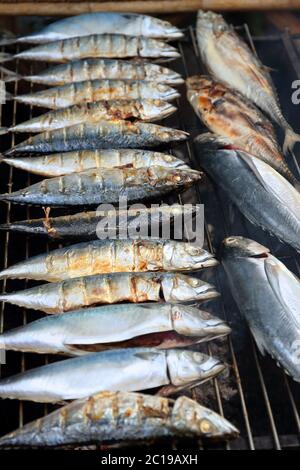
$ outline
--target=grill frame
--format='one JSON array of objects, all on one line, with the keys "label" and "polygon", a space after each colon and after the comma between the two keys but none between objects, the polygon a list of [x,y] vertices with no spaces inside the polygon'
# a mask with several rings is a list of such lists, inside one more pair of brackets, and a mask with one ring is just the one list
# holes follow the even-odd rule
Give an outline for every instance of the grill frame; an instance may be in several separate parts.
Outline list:
[{"label": "grill frame", "polygon": [[[265,371],[266,363],[275,367],[271,360],[266,360],[261,357],[245,325],[242,325],[246,332],[241,341],[246,339],[252,361],[251,373],[255,372],[260,400],[264,408],[262,435],[258,435],[254,428],[255,411],[249,404],[247,377],[243,368],[240,337],[236,339],[235,334],[227,339],[224,357],[230,365],[230,385],[235,387],[235,400],[233,417],[229,407],[231,401],[224,398],[224,385],[217,377],[213,382],[214,397],[211,404],[212,408],[242,428],[241,438],[219,447],[227,449],[300,449],[300,403],[299,398],[300,384],[296,385],[281,371],[277,370],[273,385],[277,385],[279,380],[286,396],[281,400],[286,400],[294,421],[294,431],[287,434],[281,432],[277,420],[278,409],[274,410],[272,387]],[[280,41],[296,77],[300,77],[300,65],[299,56],[294,42],[298,36],[291,37],[287,31],[280,35],[259,37],[252,37],[246,24],[236,29],[244,35],[255,52],[255,45],[264,42],[272,45],[272,41]],[[2,422],[9,407],[13,409],[11,416],[17,416],[17,422],[5,424],[5,433],[17,426],[21,427],[30,420],[47,413],[53,408],[49,405],[31,405],[21,402],[2,402],[0,404],[0,422]],[[203,72],[197,49],[194,29],[190,27],[185,30],[186,36],[184,41],[177,43],[182,58],[174,63],[174,67],[183,73],[185,79],[191,72],[191,68],[198,67],[198,72]],[[200,122],[194,115],[192,119],[193,125],[187,116],[191,116],[192,110],[188,105],[184,95],[177,101],[178,113],[164,122],[178,128],[189,131],[193,134],[202,130]],[[0,333],[10,324],[9,316],[13,310],[17,310],[15,320],[20,325],[37,317],[28,311],[9,306],[2,303],[0,309]],[[3,269],[11,263],[11,251],[20,238],[16,234],[7,232],[1,235],[0,242],[3,249]],[[205,232],[206,246],[211,252],[216,253],[216,244],[214,240],[214,227],[209,213],[205,220]],[[228,217],[221,207],[219,191],[215,187],[212,198],[218,202],[221,215],[220,222],[224,236],[234,233],[233,227],[228,224]],[[7,357],[9,362],[13,359],[17,361],[19,371],[24,371],[32,365],[32,355],[8,352]],[[8,178],[6,186],[8,192],[12,191],[14,183],[18,183],[22,172],[9,167],[0,182],[1,190],[5,185],[5,174]],[[191,141],[181,146],[179,151],[183,151],[186,160],[190,162],[191,166],[197,168],[199,159]],[[221,302],[211,304],[213,312],[233,323],[232,314],[226,303]],[[193,192],[192,199],[198,203],[207,201],[212,185],[208,183],[208,194],[200,183]],[[293,264],[295,273],[299,276],[300,257],[292,250],[287,250],[289,254],[278,257],[283,261]],[[222,294],[228,289],[223,273],[218,269],[213,273],[215,285]],[[14,218],[12,204],[1,205],[0,213],[4,207],[3,221],[8,222]],[[24,252],[26,258],[31,256],[35,238],[25,236]],[[12,124],[19,123],[19,105],[13,101],[12,110]],[[23,205],[24,218],[35,217],[36,210]],[[12,290],[16,282],[3,280],[1,291]],[[190,202],[191,190],[178,196],[179,203]],[[45,251],[60,245],[42,241]],[[16,139],[23,140],[23,136],[19,137],[12,134],[8,145],[14,145]],[[244,235],[249,236],[248,230],[242,216],[235,214],[239,219],[239,223],[246,226]],[[33,107],[27,107],[27,119],[31,118],[34,112]],[[19,89],[19,82],[15,82],[12,87],[12,92],[17,93]],[[27,185],[31,184],[34,177],[29,174],[25,177]],[[30,283],[23,281],[18,284],[18,289],[24,288]],[[208,354],[213,354],[214,349],[213,345],[207,344]],[[299,176],[300,172],[295,155],[292,156]],[[16,61],[14,70],[18,73],[20,62]],[[230,295],[226,292],[230,306],[234,305]],[[198,398],[197,390],[193,390],[192,397]],[[45,356],[41,363],[48,363],[49,357]],[[1,105],[0,110],[0,119],[2,123],[3,109]],[[7,366],[0,366],[0,376],[3,371]],[[38,408],[37,412],[31,413],[34,406]],[[205,279],[206,273],[200,273],[201,278]],[[176,448],[179,443],[174,442],[172,447]],[[33,84],[28,84],[29,89],[33,89]],[[25,259],[22,254],[17,260]],[[199,449],[204,447],[198,442]],[[204,448],[211,448],[205,444]],[[1,436],[4,430],[0,429]]]}]

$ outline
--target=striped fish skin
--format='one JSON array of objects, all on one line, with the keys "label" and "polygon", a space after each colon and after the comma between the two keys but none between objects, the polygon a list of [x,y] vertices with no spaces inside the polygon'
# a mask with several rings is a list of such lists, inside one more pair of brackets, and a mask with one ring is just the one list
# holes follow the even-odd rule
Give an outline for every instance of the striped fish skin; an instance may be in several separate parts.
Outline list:
[{"label": "striped fish skin", "polygon": [[269,249],[252,240],[241,237],[229,237],[223,241],[223,264],[227,273],[232,293],[241,312],[245,316],[258,347],[263,355],[267,351],[285,370],[295,381],[300,382],[299,348],[300,328],[300,310],[299,306],[300,280],[291,272],[280,261],[270,254]]},{"label": "striped fish skin", "polygon": [[[251,223],[262,228],[299,251],[300,251],[300,194],[291,184],[269,165],[252,155],[237,150],[219,149],[207,145],[207,134],[196,139],[201,157],[201,166],[226,193],[231,200]],[[211,136],[211,141],[215,143],[215,137]]]},{"label": "striped fish skin", "polygon": [[140,440],[151,440],[163,437],[194,437],[218,440],[231,439],[237,437],[239,432],[230,422],[211,410],[184,396],[177,398],[175,402],[166,398],[136,393],[108,392],[101,392],[93,396],[72,402],[44,417],[32,422],[0,439],[0,447],[42,447],[96,443],[104,443],[120,441],[133,443]]},{"label": "striped fish skin", "polygon": [[173,85],[180,85],[184,81],[178,73],[166,67],[156,64],[149,63],[145,61],[124,60],[112,59],[84,59],[50,67],[36,74],[23,77],[26,80],[35,83],[52,86],[60,86],[72,83],[98,79],[107,80],[138,80],[162,83]]},{"label": "striped fish skin", "polygon": [[154,122],[165,118],[174,113],[177,108],[167,102],[157,99],[150,100],[146,99],[140,100],[106,100],[75,105],[69,107],[51,111],[17,125],[11,127],[6,130],[9,132],[27,132],[32,133],[50,131],[67,127],[85,122],[96,123],[100,120],[125,119],[137,119],[143,121]]},{"label": "striped fish skin", "polygon": [[176,48],[162,41],[154,39],[142,37],[127,36],[120,34],[95,34],[87,36],[71,38],[40,45],[21,52],[14,55],[14,59],[21,59],[33,61],[39,61],[63,63],[76,60],[88,58],[129,58],[133,57],[156,58],[164,57],[165,58],[176,58],[180,56]]},{"label": "striped fish skin", "polygon": [[53,109],[53,110],[70,107],[77,104],[90,103],[106,100],[136,100],[147,99],[174,100],[180,96],[176,90],[165,84],[139,81],[119,80],[93,80],[68,84],[60,87],[54,87],[33,93],[15,96],[13,99],[18,102],[40,107]]},{"label": "striped fish skin", "polygon": [[[7,224],[0,224],[0,230],[15,231],[22,232],[34,235],[43,235],[55,239],[66,239],[71,238],[87,240],[97,238],[97,232],[98,224],[107,224],[107,232],[111,231],[118,236],[125,232],[128,238],[140,238],[139,232],[149,235],[151,227],[160,227],[163,221],[170,220],[170,225],[183,222],[183,218],[190,220],[200,212],[197,206],[189,205],[174,204],[170,206],[153,207],[140,209],[124,209],[107,211],[106,213],[100,210],[84,212],[65,216],[50,217],[47,210],[44,218],[35,219],[11,222]],[[127,229],[132,228],[132,231]]]},{"label": "striped fish skin", "polygon": [[225,369],[224,364],[216,358],[197,352],[181,349],[159,350],[155,348],[130,348],[110,350],[94,353],[53,363],[40,367],[0,380],[0,398],[26,400],[44,403],[56,403],[61,401],[82,398],[101,391],[137,391],[160,387],[171,393],[178,389],[190,388],[213,378]]},{"label": "striped fish skin", "polygon": [[294,144],[300,140],[300,136],[294,132],[289,124],[283,116],[278,98],[268,70],[235,31],[232,26],[227,24],[221,15],[215,13],[210,11],[206,12],[199,9],[198,13],[196,30],[198,46],[202,62],[205,64],[210,74],[217,80],[219,80],[229,87],[235,89],[262,109],[269,117],[285,130],[284,154],[288,149],[292,149]]},{"label": "striped fish skin", "polygon": [[114,239],[116,240],[100,240],[80,243],[59,249],[54,250],[47,254],[38,255],[16,264],[0,272],[0,278],[23,278],[55,282],[77,277],[117,272],[173,271],[189,271],[214,266],[218,264],[213,255],[201,248],[190,243],[161,239],[127,240]]},{"label": "striped fish skin", "polygon": [[158,302],[162,300],[169,302],[184,302],[209,300],[220,296],[214,286],[195,277],[176,273],[159,273],[145,272],[143,273],[119,273],[96,275],[91,275],[84,277],[71,279],[56,283],[49,283],[19,291],[0,295],[0,301],[9,303],[23,307],[41,311],[48,314],[62,313],[73,310],[94,305],[114,304],[120,302],[130,302],[135,303],[148,302]]},{"label": "striped fish skin", "polygon": [[39,134],[33,136],[12,148],[4,153],[5,156],[10,156],[22,153],[50,153],[83,150],[105,149],[118,148],[130,148],[153,147],[173,142],[181,142],[187,140],[189,134],[183,131],[154,124],[138,122],[133,123],[128,121],[114,119],[114,120],[104,120],[97,123],[83,123],[65,128]]},{"label": "striped fish skin", "polygon": [[188,169],[172,169],[155,166],[149,168],[133,168],[93,169],[78,173],[73,173],[62,176],[47,179],[15,192],[0,195],[0,200],[10,201],[15,203],[26,204],[45,205],[50,207],[81,206],[118,203],[121,196],[126,197],[128,202],[137,201],[159,197],[174,190],[178,191],[189,187],[201,179],[201,173],[196,170]]},{"label": "striped fish skin", "polygon": [[229,145],[254,155],[269,164],[295,186],[300,184],[288,167],[276,138],[275,131],[270,121],[249,101],[237,92],[231,90],[222,84],[204,76],[194,76],[187,79],[188,98],[196,113],[211,132],[213,132],[224,140],[224,145]]},{"label": "striped fish skin", "polygon": [[16,38],[16,42],[23,43],[33,43],[40,44],[72,37],[85,36],[92,34],[113,34],[117,31],[122,31],[122,34],[133,36],[143,36],[152,38],[171,39],[176,39],[180,38],[184,35],[179,29],[168,22],[151,16],[131,13],[107,12],[92,12],[61,19],[43,27],[41,31],[22,37]]},{"label": "striped fish skin", "polygon": [[62,315],[51,315],[25,325],[6,332],[0,335],[0,349],[47,354],[62,354],[77,356],[112,348],[139,346],[154,346],[158,348],[168,349],[176,347],[181,347],[221,337],[229,334],[231,330],[224,321],[196,308],[184,305],[161,303],[155,304],[141,303],[139,304],[121,304],[78,310]]},{"label": "striped fish skin", "polygon": [[108,149],[104,150],[79,151],[28,157],[21,157],[7,158],[3,157],[1,161],[14,167],[36,174],[48,177],[61,176],[73,173],[77,173],[92,169],[108,169],[120,167],[137,168],[149,168],[152,166],[159,166],[164,168],[177,169],[188,169],[189,167],[181,160],[169,154],[151,151],[135,149],[130,150],[126,149]]}]

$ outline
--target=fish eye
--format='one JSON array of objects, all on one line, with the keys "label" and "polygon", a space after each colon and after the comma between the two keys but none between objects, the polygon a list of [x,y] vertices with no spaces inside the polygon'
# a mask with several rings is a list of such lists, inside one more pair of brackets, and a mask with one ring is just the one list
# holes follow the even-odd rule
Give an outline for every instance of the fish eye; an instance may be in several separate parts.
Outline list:
[{"label": "fish eye", "polygon": [[206,419],[202,419],[200,423],[200,429],[202,433],[209,433],[212,429],[211,423]]},{"label": "fish eye", "polygon": [[231,237],[227,238],[227,243],[229,243],[230,244],[235,242],[235,238]]}]

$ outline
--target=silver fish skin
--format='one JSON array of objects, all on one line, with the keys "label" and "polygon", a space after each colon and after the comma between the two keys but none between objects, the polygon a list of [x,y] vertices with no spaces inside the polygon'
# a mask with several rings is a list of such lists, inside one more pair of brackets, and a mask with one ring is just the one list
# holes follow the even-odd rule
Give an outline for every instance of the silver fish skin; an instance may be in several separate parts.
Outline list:
[{"label": "silver fish skin", "polygon": [[136,168],[148,168],[155,166],[172,169],[189,169],[188,165],[178,158],[170,154],[166,154],[159,152],[135,149],[106,149],[104,150],[92,150],[68,152],[46,155],[27,157],[29,156],[22,157],[22,156],[10,158],[3,157],[0,161],[16,168],[22,169],[29,172],[47,177],[61,176],[86,171],[92,169],[109,169],[121,167]]},{"label": "silver fish skin", "polygon": [[299,345],[300,331],[300,309],[299,305],[300,289],[300,281],[293,273],[289,271],[283,263],[269,253],[269,249],[252,240],[241,237],[229,237],[223,241],[223,264],[225,268],[233,295],[240,310],[246,319],[257,344],[262,354],[268,352],[284,369],[295,381],[300,382],[300,372],[299,353],[297,357],[297,349]]},{"label": "silver fish skin", "polygon": [[128,210],[124,209],[103,211],[100,210],[83,212],[64,216],[52,217],[49,216],[50,212],[46,209],[44,218],[16,221],[5,224],[0,224],[0,230],[15,231],[36,235],[44,235],[54,239],[81,239],[86,240],[99,238],[99,232],[105,224],[107,232],[119,236],[125,234],[127,238],[141,238],[141,235],[148,236],[152,231],[152,227],[157,231],[164,221],[169,220],[171,227],[191,221],[194,216],[201,215],[198,206],[187,204],[183,205],[179,204],[174,204],[169,206],[167,205],[157,207],[143,208],[136,207]]},{"label": "silver fish skin", "polygon": [[115,118],[120,119],[127,119],[132,118],[147,122],[162,120],[175,112],[177,108],[165,101],[158,99],[144,99],[140,100],[106,100],[75,105],[69,107],[51,111],[14,126],[7,128],[0,128],[0,134],[7,132],[27,132],[32,133],[50,131],[67,127],[85,122],[96,123],[100,120],[111,120]]},{"label": "silver fish skin", "polygon": [[11,59],[20,59],[34,61],[56,62],[61,63],[88,58],[129,58],[133,57],[156,58],[176,58],[180,56],[176,48],[162,41],[154,39],[142,37],[127,36],[122,34],[96,34],[87,36],[71,38],[36,46],[16,54],[11,57]]},{"label": "silver fish skin", "polygon": [[131,442],[157,439],[164,437],[195,437],[219,440],[237,437],[239,432],[230,422],[213,411],[182,395],[174,401],[163,397],[122,392],[102,392],[90,397],[78,400],[62,407],[48,415],[26,425],[0,439],[0,447],[47,447],[97,443],[97,444],[118,441]]},{"label": "silver fish skin", "polygon": [[134,339],[138,344],[145,345],[145,340],[151,344],[151,334],[154,334],[154,342],[159,339],[158,335],[166,334],[156,346],[161,349],[168,349],[174,347],[181,347],[221,337],[229,334],[231,330],[224,321],[196,308],[185,305],[161,303],[156,304],[146,303],[138,304],[121,304],[78,310],[68,313],[48,316],[15,329],[7,331],[0,335],[0,349],[47,354],[64,354],[74,356],[80,356],[90,352],[119,347],[119,342],[125,342],[124,347],[133,346],[129,340]]},{"label": "silver fish skin", "polygon": [[260,61],[247,45],[234,30],[232,26],[227,24],[221,15],[208,11],[198,10],[197,23],[196,28],[198,47],[202,61],[205,65],[212,76],[231,88],[235,89],[252,101],[284,129],[285,133],[285,139],[283,149],[285,154],[295,143],[300,141],[300,135],[295,133],[289,124],[283,116],[278,98],[270,75],[267,69]]},{"label": "silver fish skin", "polygon": [[93,34],[113,34],[117,31],[122,31],[122,34],[132,36],[141,36],[153,38],[170,39],[176,39],[180,38],[184,35],[179,29],[168,22],[151,16],[131,13],[107,12],[92,12],[61,19],[50,24],[44,27],[38,32],[26,36],[15,38],[15,41],[19,43],[34,43],[38,44],[65,39],[72,37],[85,36]]},{"label": "silver fish skin", "polygon": [[[298,251],[300,251],[300,194],[288,181],[269,165],[252,155],[237,150],[217,149],[213,146],[208,149],[207,144],[208,137],[204,135],[197,138],[201,167],[210,175],[217,185],[221,187],[242,213],[249,221],[274,235],[280,240],[289,244]],[[215,141],[214,135],[210,141]]]},{"label": "silver fish skin", "polygon": [[150,168],[134,168],[92,169],[77,173],[73,173],[62,176],[47,179],[15,192],[0,195],[0,200],[10,201],[15,203],[26,204],[45,205],[49,207],[78,206],[83,206],[101,204],[111,204],[118,203],[121,197],[126,197],[129,202],[158,197],[175,190],[179,191],[190,186],[200,180],[202,174],[196,170],[188,169],[176,169],[154,166]]},{"label": "silver fish skin", "polygon": [[184,82],[180,74],[169,68],[143,61],[108,59],[83,59],[63,64],[53,66],[33,75],[29,75],[22,78],[29,82],[52,86],[60,86],[72,83],[98,79],[121,80],[143,80],[141,81],[164,83],[171,85],[180,85]]},{"label": "silver fish skin", "polygon": [[76,82],[59,87],[55,87],[28,94],[18,95],[12,98],[17,102],[45,108],[49,108],[54,110],[69,107],[77,104],[90,103],[106,100],[140,100],[145,99],[174,100],[180,96],[176,90],[165,84],[139,81],[119,80],[92,80],[90,81]]},{"label": "silver fish skin", "polygon": [[159,273],[145,272],[143,273],[119,273],[96,275],[90,275],[85,277],[75,278],[55,283],[49,283],[19,291],[0,295],[0,301],[9,303],[23,307],[41,311],[48,314],[62,313],[94,305],[115,304],[119,302],[128,302],[137,303],[149,301],[156,302],[163,300],[169,303],[199,301],[206,301],[220,296],[214,286],[195,277],[177,273]]},{"label": "silver fish skin", "polygon": [[225,366],[217,359],[198,352],[178,349],[160,350],[153,348],[131,348],[127,349],[118,349],[94,353],[53,363],[40,367],[0,380],[0,398],[26,400],[44,403],[52,403],[86,397],[95,393],[108,390],[113,391],[136,391],[168,386],[168,392],[192,387],[211,379],[224,370]]},{"label": "silver fish skin", "polygon": [[133,123],[129,121],[113,119],[115,120],[103,120],[96,123],[83,123],[68,127],[64,129],[60,129],[35,135],[8,150],[3,154],[6,156],[16,155],[22,153],[47,153],[62,152],[82,150],[108,149],[117,148],[132,148],[153,147],[170,143],[181,142],[186,141],[189,135],[187,132],[150,123],[137,122]]},{"label": "silver fish skin", "polygon": [[80,243],[54,250],[47,254],[38,255],[16,264],[0,272],[0,278],[23,278],[55,282],[76,277],[117,272],[171,271],[189,271],[214,266],[218,264],[213,255],[200,247],[189,243],[163,239],[125,240],[118,239],[112,240],[106,239]]}]

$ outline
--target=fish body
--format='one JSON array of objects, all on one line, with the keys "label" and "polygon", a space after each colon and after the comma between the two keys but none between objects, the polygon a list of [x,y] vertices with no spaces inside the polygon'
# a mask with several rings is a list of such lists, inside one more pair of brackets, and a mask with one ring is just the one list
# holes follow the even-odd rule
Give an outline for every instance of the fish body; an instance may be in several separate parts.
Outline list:
[{"label": "fish body", "polygon": [[107,12],[92,12],[61,19],[52,23],[44,27],[38,32],[23,37],[15,38],[15,41],[19,43],[32,43],[41,44],[73,37],[84,36],[95,34],[113,34],[117,31],[122,31],[122,34],[133,36],[143,36],[152,38],[169,39],[176,39],[180,38],[184,35],[179,29],[168,22],[151,16],[131,13]]},{"label": "fish body", "polygon": [[[299,251],[300,247],[300,194],[291,184],[269,165],[252,155],[236,150],[210,148],[206,150],[205,145],[198,150],[201,157],[201,166],[226,193],[247,219],[254,224],[262,228]],[[201,143],[201,135],[197,142]]]},{"label": "fish body", "polygon": [[5,156],[13,156],[22,153],[50,153],[83,150],[107,149],[118,148],[130,148],[153,147],[173,142],[181,142],[187,140],[188,134],[183,131],[154,124],[138,122],[133,123],[128,121],[115,119],[113,120],[103,120],[96,123],[83,123],[49,132],[48,131],[31,137],[5,152]]},{"label": "fish body", "polygon": [[[55,110],[85,103],[92,103],[100,101],[131,100],[153,99],[162,100],[172,100],[180,96],[176,90],[165,84],[139,81],[119,80],[91,80],[64,85],[60,87],[55,87],[28,94],[18,95],[12,98],[18,102]],[[121,107],[122,103],[119,102],[114,105]],[[112,117],[118,117],[117,114]],[[101,119],[100,115],[97,120]]]},{"label": "fish body", "polygon": [[16,264],[0,272],[0,278],[23,278],[55,282],[77,277],[116,272],[172,271],[184,271],[195,270],[205,267],[215,266],[217,262],[213,255],[198,246],[188,243],[162,239],[126,240],[119,239],[111,240],[107,239],[81,243],[54,250],[47,254],[38,255]]},{"label": "fish body", "polygon": [[55,130],[86,122],[96,123],[100,120],[111,120],[115,118],[120,119],[137,119],[143,121],[155,121],[163,119],[176,111],[176,108],[167,102],[160,100],[116,100],[91,102],[75,105],[65,108],[51,111],[24,122],[5,129],[5,128],[0,129],[1,133],[10,132],[15,132],[36,133]]},{"label": "fish body", "polygon": [[61,63],[88,58],[130,58],[134,57],[155,58],[178,58],[179,54],[176,48],[162,41],[144,37],[127,36],[123,34],[93,34],[84,37],[80,36],[51,42],[46,44],[39,45],[16,54],[11,58],[35,61],[56,62]]},{"label": "fish body", "polygon": [[0,398],[6,398],[51,403],[82,398],[101,391],[136,391],[168,386],[168,390],[173,391],[197,385],[213,378],[225,369],[224,365],[217,359],[198,352],[179,349],[160,350],[153,348],[130,348],[104,351],[90,354],[53,363],[40,367],[0,380]]},{"label": "fish body", "polygon": [[224,418],[194,401],[184,396],[177,398],[175,402],[164,397],[121,392],[102,392],[90,397],[78,400],[59,409],[44,417],[32,422],[0,439],[0,447],[42,447],[96,443],[103,443],[121,441],[133,442],[141,440],[151,440],[166,437],[191,437],[215,439],[219,440],[237,437],[239,431]]},{"label": "fish body", "polygon": [[0,349],[49,354],[64,354],[74,356],[87,354],[91,351],[98,351],[122,346],[129,347],[133,345],[152,346],[167,349],[174,347],[184,346],[224,336],[229,334],[230,329],[225,322],[204,311],[186,305],[162,303],[156,304],[143,303],[139,304],[121,304],[78,310],[69,313],[48,316],[15,329],[7,331],[0,335]]},{"label": "fish body", "polygon": [[36,235],[45,235],[50,238],[59,239],[96,239],[99,231],[105,226],[107,233],[115,234],[120,237],[123,233],[128,238],[141,238],[141,234],[148,236],[166,220],[170,221],[170,225],[180,224],[184,221],[190,220],[199,213],[198,206],[188,205],[174,204],[170,206],[166,205],[141,209],[136,208],[105,211],[89,211],[65,216],[51,217],[46,213],[44,218],[35,219],[11,222],[7,224],[0,225],[0,230],[16,231]]},{"label": "fish body", "polygon": [[70,174],[43,180],[28,187],[15,192],[0,195],[0,199],[22,204],[31,204],[51,206],[80,206],[118,203],[121,197],[126,197],[128,202],[159,197],[172,191],[187,188],[201,178],[201,173],[191,169],[176,169],[154,166],[150,168],[133,168],[91,169],[83,172]]},{"label": "fish body", "polygon": [[283,115],[280,106],[272,81],[271,77],[267,69],[234,30],[233,27],[227,24],[221,15],[215,13],[210,11],[206,12],[200,10],[198,13],[196,30],[198,46],[201,58],[211,75],[217,80],[221,81],[230,88],[234,88],[253,102],[260,108],[284,129],[286,134],[284,146],[284,154],[288,148],[292,148],[295,142],[299,141],[300,136],[293,131]]},{"label": "fish body", "polygon": [[110,59],[83,59],[75,61],[53,66],[32,75],[28,75],[22,78],[29,82],[52,86],[60,86],[76,82],[95,80],[138,80],[152,82],[165,83],[171,85],[178,85],[184,82],[178,73],[166,67],[140,60],[141,61]]},{"label": "fish body", "polygon": [[27,157],[20,156],[11,158],[2,157],[1,161],[11,166],[36,174],[48,177],[62,176],[73,173],[77,173],[93,169],[109,169],[121,167],[125,167],[134,169],[143,168],[148,168],[155,166],[172,169],[189,169],[188,165],[178,158],[170,154],[139,149],[106,149],[102,150],[92,150],[68,152],[46,155]]},{"label": "fish body", "polygon": [[219,295],[214,286],[194,277],[176,273],[162,273],[121,273],[93,275],[71,279],[55,283],[49,283],[19,291],[0,295],[0,300],[5,302],[51,314],[61,313],[94,305],[105,304],[114,304],[120,302],[130,302],[135,303],[164,301],[169,302],[184,302],[209,300]]},{"label": "fish body", "polygon": [[269,164],[286,178],[294,185],[299,185],[299,183],[290,170],[287,165],[277,141],[274,129],[270,121],[249,101],[237,92],[231,90],[221,83],[204,76],[194,76],[187,79],[188,98],[196,113],[210,131],[222,138],[226,144],[254,155]]},{"label": "fish body", "polygon": [[300,338],[300,310],[299,306],[300,282],[298,278],[286,268],[284,264],[270,254],[268,249],[254,241],[240,237],[229,237],[223,241],[223,262],[233,295],[239,308],[245,317],[258,346],[262,353],[268,352],[285,370],[295,380],[300,382],[300,369],[299,356],[298,351]]}]

